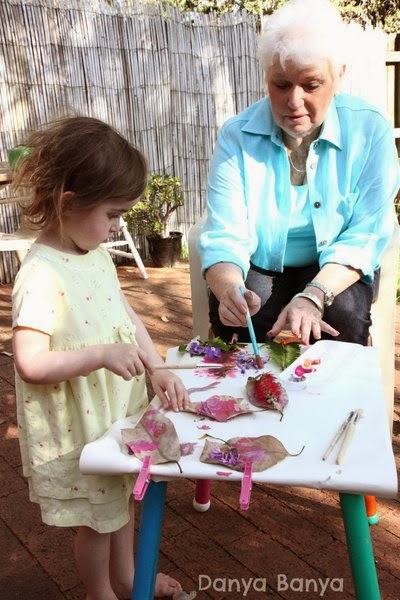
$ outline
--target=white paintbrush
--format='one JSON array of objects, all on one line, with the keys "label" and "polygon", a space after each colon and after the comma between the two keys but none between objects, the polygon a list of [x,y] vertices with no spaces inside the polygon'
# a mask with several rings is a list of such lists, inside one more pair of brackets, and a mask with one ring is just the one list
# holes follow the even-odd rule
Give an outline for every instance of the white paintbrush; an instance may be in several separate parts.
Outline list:
[{"label": "white paintbrush", "polygon": [[363,411],[360,409],[356,411],[354,416],[347,425],[345,429],[343,440],[342,444],[339,450],[336,460],[336,464],[339,465],[342,463],[344,456],[348,449],[354,434],[355,428],[358,420],[362,415]]},{"label": "white paintbrush", "polygon": [[191,363],[177,363],[175,364],[163,364],[155,365],[154,368],[156,370],[167,369],[171,370],[186,369],[193,369],[202,368],[215,369],[219,368],[219,369],[224,367],[224,365],[219,363],[199,363],[195,364]]}]

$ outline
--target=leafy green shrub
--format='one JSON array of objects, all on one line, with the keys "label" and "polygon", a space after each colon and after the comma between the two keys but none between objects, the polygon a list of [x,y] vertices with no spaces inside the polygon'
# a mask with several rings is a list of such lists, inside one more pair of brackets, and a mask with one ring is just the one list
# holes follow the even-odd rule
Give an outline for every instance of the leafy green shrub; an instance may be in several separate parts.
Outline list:
[{"label": "leafy green shrub", "polygon": [[[400,11],[399,0],[332,0],[337,7],[346,21],[355,21],[363,25],[381,26],[388,33],[394,33],[400,31]],[[285,3],[287,0],[164,0],[165,3],[178,7],[181,11],[207,13],[214,12],[218,14],[243,10],[258,15],[270,14]]]},{"label": "leafy green shrub", "polygon": [[184,197],[180,179],[166,174],[158,174],[154,173],[149,176],[147,186],[142,199],[138,202],[126,213],[125,218],[129,229],[141,235],[147,235],[151,234],[166,238],[168,224],[170,217],[175,210],[184,204]]}]

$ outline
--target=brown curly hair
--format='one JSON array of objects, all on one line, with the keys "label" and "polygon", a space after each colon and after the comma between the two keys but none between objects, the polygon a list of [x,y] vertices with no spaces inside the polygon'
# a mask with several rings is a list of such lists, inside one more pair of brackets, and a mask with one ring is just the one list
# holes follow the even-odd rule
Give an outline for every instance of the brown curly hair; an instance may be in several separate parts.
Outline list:
[{"label": "brown curly hair", "polygon": [[109,125],[95,118],[77,116],[59,119],[32,133],[24,143],[29,149],[29,153],[20,163],[14,178],[14,187],[25,186],[32,190],[31,200],[23,208],[24,213],[38,228],[43,228],[57,221],[62,225],[62,193],[73,192],[76,196],[76,205],[85,210],[109,199],[127,199],[138,200],[146,188],[148,169],[146,160],[142,152],[127,141],[122,135]]}]

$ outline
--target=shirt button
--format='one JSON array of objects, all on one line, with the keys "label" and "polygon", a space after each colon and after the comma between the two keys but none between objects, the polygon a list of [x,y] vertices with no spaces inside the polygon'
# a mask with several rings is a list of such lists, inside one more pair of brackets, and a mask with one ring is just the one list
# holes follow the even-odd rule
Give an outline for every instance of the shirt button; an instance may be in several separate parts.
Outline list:
[{"label": "shirt button", "polygon": [[316,208],[320,208],[321,207],[321,203],[317,201],[314,203],[314,207]]},{"label": "shirt button", "polygon": [[317,149],[319,145],[319,142],[317,141],[315,142],[314,143],[314,149]]},{"label": "shirt button", "polygon": [[327,244],[327,240],[322,240],[319,244],[319,246],[323,246]]},{"label": "shirt button", "polygon": [[316,163],[311,163],[310,166],[310,167],[313,171],[316,167]]}]

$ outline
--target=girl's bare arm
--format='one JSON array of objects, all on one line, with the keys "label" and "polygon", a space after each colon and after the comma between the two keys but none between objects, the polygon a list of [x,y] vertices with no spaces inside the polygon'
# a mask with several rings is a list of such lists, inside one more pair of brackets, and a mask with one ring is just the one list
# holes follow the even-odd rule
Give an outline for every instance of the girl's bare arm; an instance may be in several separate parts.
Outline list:
[{"label": "girl's bare arm", "polygon": [[22,379],[30,383],[39,384],[55,384],[79,376],[86,376],[91,372],[101,368],[106,368],[127,380],[142,373],[147,366],[147,357],[145,352],[139,347],[129,344],[100,344],[77,350],[63,351],[56,351],[50,350],[50,336],[40,331],[18,327],[14,329],[13,347],[15,367]]},{"label": "girl's bare arm", "polygon": [[161,364],[163,361],[154,344],[142,321],[130,306],[125,296],[123,294],[123,300],[127,311],[132,321],[136,327],[136,339],[141,348],[145,350],[148,360],[147,367],[155,394],[159,397],[163,406],[167,409],[170,405],[174,410],[178,410],[189,407],[189,397],[187,391],[179,377],[169,370],[153,370],[154,364]]}]

